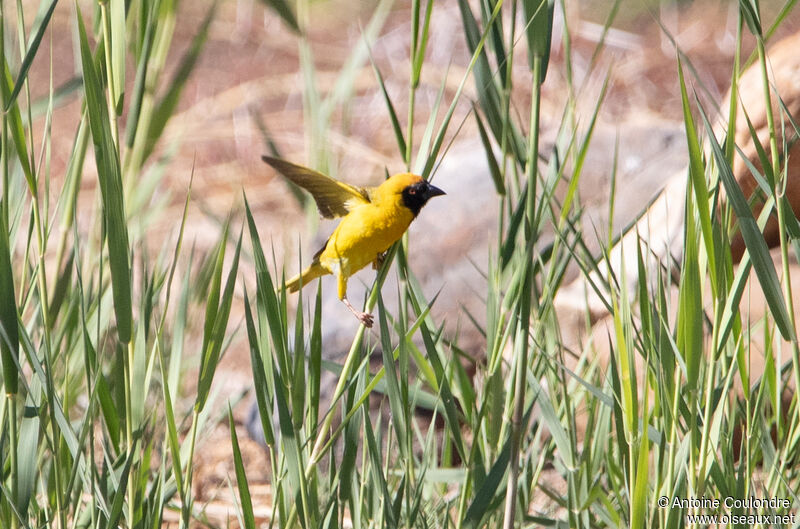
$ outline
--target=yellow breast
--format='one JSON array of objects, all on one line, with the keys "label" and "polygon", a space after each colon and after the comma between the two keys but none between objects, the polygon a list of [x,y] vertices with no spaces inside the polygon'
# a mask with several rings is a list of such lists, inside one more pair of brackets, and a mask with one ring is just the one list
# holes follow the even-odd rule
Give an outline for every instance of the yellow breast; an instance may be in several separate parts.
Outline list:
[{"label": "yellow breast", "polygon": [[356,207],[348,215],[344,217],[330,238],[319,258],[321,264],[333,273],[349,276],[374,261],[379,254],[385,251],[406,232],[414,217],[410,210],[402,205],[402,201],[399,196],[391,200],[382,200]]}]

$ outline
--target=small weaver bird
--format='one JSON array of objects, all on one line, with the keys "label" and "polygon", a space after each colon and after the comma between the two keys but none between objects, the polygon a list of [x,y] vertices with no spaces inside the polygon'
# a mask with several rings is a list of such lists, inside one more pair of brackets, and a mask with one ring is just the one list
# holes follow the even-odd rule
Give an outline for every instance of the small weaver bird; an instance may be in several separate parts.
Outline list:
[{"label": "small weaver bird", "polygon": [[344,183],[316,171],[276,158],[262,156],[263,160],[290,181],[309,192],[313,197],[321,215],[325,218],[343,217],[325,244],[313,257],[311,265],[286,283],[286,290],[294,293],[314,279],[327,274],[336,274],[338,282],[338,297],[363,325],[369,328],[373,323],[372,315],[355,309],[347,298],[347,282],[350,276],[372,262],[375,269],[380,265],[385,251],[403,235],[429,199],[446,194],[440,189],[431,185],[420,176],[409,173],[396,174],[374,188],[361,188]]}]

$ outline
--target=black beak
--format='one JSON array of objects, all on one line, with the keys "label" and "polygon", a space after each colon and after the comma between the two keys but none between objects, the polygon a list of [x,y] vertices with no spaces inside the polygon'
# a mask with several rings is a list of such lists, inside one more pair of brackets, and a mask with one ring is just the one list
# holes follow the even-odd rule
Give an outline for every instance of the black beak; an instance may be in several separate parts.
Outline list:
[{"label": "black beak", "polygon": [[446,195],[444,191],[432,185],[428,184],[427,189],[425,195],[426,200],[437,196]]}]

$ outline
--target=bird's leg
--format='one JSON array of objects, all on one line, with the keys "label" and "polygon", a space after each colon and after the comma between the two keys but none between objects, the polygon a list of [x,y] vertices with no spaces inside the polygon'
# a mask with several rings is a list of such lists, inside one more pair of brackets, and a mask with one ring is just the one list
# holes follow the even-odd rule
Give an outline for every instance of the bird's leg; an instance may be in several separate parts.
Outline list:
[{"label": "bird's leg", "polygon": [[348,280],[347,274],[340,272],[337,278],[338,286],[338,296],[348,308],[356,317],[358,320],[368,328],[371,328],[373,324],[373,315],[359,311],[353,307],[347,298],[346,294],[347,290],[347,278]]},{"label": "bird's leg", "polygon": [[387,252],[382,252],[378,254],[377,253],[376,259],[372,262],[372,266],[373,270],[379,270],[385,261],[387,254]]},{"label": "bird's leg", "polygon": [[349,301],[345,296],[342,300],[349,310],[355,315],[358,320],[368,328],[371,328],[373,324],[373,316],[369,313],[358,311]]}]

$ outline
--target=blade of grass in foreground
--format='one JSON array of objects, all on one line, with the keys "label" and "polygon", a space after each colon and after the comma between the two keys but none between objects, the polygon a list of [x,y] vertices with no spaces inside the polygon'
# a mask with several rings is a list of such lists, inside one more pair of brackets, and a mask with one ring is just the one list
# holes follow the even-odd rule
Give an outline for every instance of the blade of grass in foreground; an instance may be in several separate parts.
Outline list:
[{"label": "blade of grass in foreground", "polygon": [[702,233],[707,255],[712,289],[712,293],[717,293],[717,278],[716,257],[714,246],[713,232],[709,207],[709,194],[702,158],[702,150],[700,146],[690,108],[680,56],[678,54],[678,70],[685,129],[689,155],[689,170],[692,186],[695,196],[695,204],[699,213]]},{"label": "blade of grass in foreground", "polygon": [[242,514],[243,514],[244,527],[247,529],[256,529],[255,521],[252,502],[248,483],[243,463],[237,435],[235,428],[232,412],[229,404],[228,414],[231,445],[234,458],[235,471],[240,498]]},{"label": "blade of grass in foreground", "polygon": [[526,24],[529,63],[531,71],[537,58],[542,61],[540,73],[539,84],[544,83],[548,67],[552,34],[552,29],[554,5],[554,0],[523,0],[523,8]]},{"label": "blade of grass in foreground", "polygon": [[[9,243],[8,239],[7,218],[4,208],[0,203],[0,359],[2,363],[4,387],[4,393],[12,395],[17,395],[19,375],[18,370],[19,342],[18,332],[16,299],[11,264]],[[16,421],[15,416],[11,420]]]},{"label": "blade of grass in foreground", "polygon": [[714,134],[709,121],[702,107],[698,103],[714,158],[729,200],[737,216],[743,240],[752,260],[754,269],[765,296],[768,305],[782,336],[787,340],[793,340],[795,337],[779,281],[764,238],[754,218],[746,199],[734,177],[731,169]]},{"label": "blade of grass in foreground", "polygon": [[[17,76],[16,82],[10,96],[9,100],[5,101],[5,111],[7,112],[15,102],[21,90],[33,60],[37,54],[40,45],[58,0],[52,0],[49,6],[42,16],[35,23],[34,35],[30,43]],[[42,3],[39,8],[41,9],[46,5]]]},{"label": "blade of grass in foreground", "polygon": [[145,90],[149,63],[154,44],[155,20],[156,14],[160,6],[160,0],[153,0],[147,15],[143,37],[141,40],[141,47],[138,58],[139,62],[136,69],[136,73],[132,93],[131,102],[129,106],[126,127],[126,137],[125,141],[126,145],[129,149],[133,147],[136,136]]},{"label": "blade of grass in foreground", "polygon": [[93,141],[99,182],[103,204],[103,215],[108,243],[110,267],[118,336],[122,343],[130,343],[133,323],[131,294],[131,280],[128,236],[123,195],[119,154],[113,139],[106,101],[103,95],[103,88],[95,68],[81,12],[77,10],[77,15],[87,112]]},{"label": "blade of grass in foreground", "polygon": [[232,304],[241,248],[242,235],[239,236],[236,248],[226,281],[224,291],[220,292],[223,265],[227,240],[227,227],[221,239],[214,271],[214,281],[213,286],[209,293],[205,326],[205,333],[203,343],[195,407],[198,411],[202,410],[206,403],[225,339],[229,316]]},{"label": "blade of grass in foreground", "polygon": [[380,497],[382,497],[383,511],[388,527],[397,527],[397,522],[394,511],[391,507],[393,503],[392,498],[387,485],[385,477],[382,472],[382,456],[375,438],[374,429],[368,413],[363,413],[364,425],[364,431],[367,443],[367,451],[370,462],[369,466],[376,491],[374,492]]},{"label": "blade of grass in foreground", "polygon": [[392,425],[394,426],[398,442],[398,446],[401,458],[406,458],[409,453],[409,448],[406,442],[407,425],[405,412],[406,408],[404,400],[401,395],[401,382],[398,377],[394,358],[392,354],[393,348],[390,341],[390,336],[383,299],[379,292],[378,297],[378,309],[381,345],[385,374],[384,378],[387,388],[387,393],[392,413]]},{"label": "blade of grass in foreground", "polygon": [[113,107],[117,115],[122,114],[124,100],[126,60],[126,23],[125,16],[126,2],[122,0],[109,0],[111,1],[101,5],[102,21],[105,27],[104,33],[111,36],[110,48],[106,46],[106,52],[110,51],[110,70],[114,73],[111,77],[111,94]]},{"label": "blade of grass in foreground", "polygon": [[[677,342],[686,362],[686,384],[689,389],[696,389],[699,384],[700,369],[703,358],[703,313],[701,276],[697,244],[698,240],[695,219],[693,215],[687,213],[685,234],[686,248],[682,267],[679,291],[679,303],[677,327]],[[694,203],[692,194],[687,194],[687,211],[692,211]]]},{"label": "blade of grass in foreground", "polygon": [[[14,101],[5,112],[5,118],[15,146],[18,160],[23,170],[31,195],[36,198],[38,191],[34,175],[28,153],[24,127],[22,121],[19,105]],[[3,61],[3,65],[0,65],[3,69],[4,79],[0,79],[0,93],[2,91],[3,101],[10,101],[10,93],[13,88],[13,84],[11,74],[7,62]]]}]

